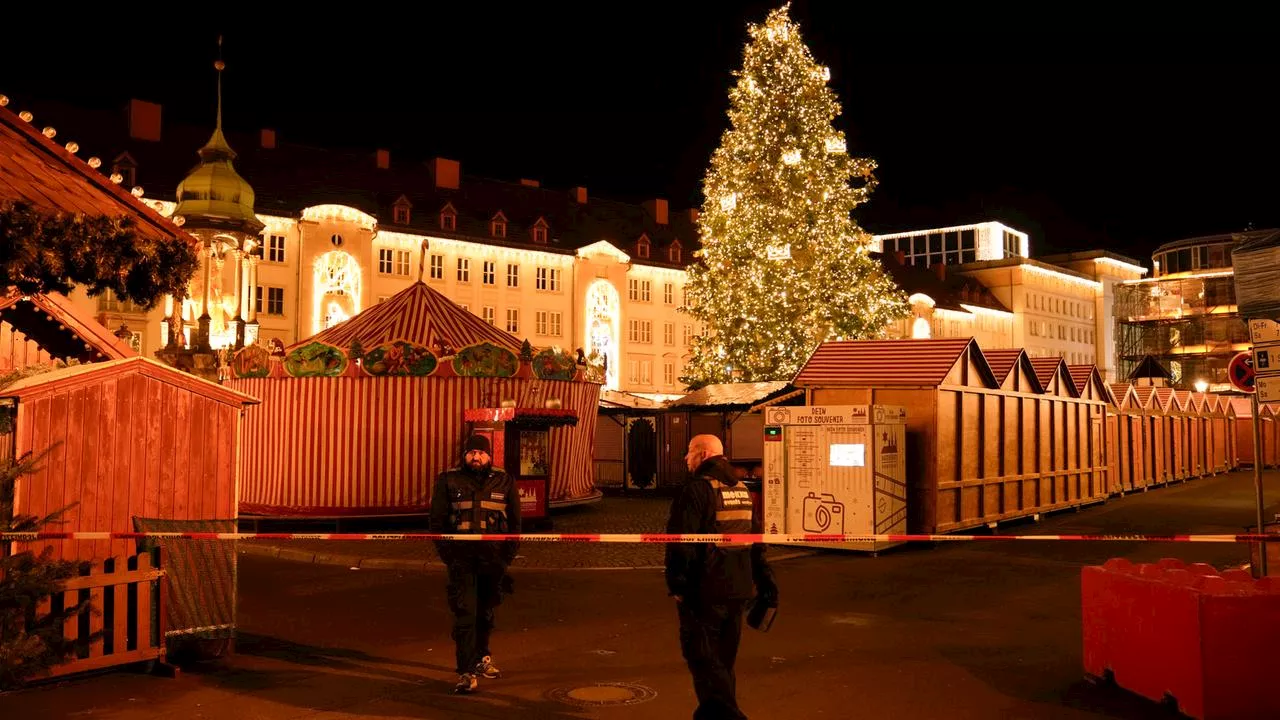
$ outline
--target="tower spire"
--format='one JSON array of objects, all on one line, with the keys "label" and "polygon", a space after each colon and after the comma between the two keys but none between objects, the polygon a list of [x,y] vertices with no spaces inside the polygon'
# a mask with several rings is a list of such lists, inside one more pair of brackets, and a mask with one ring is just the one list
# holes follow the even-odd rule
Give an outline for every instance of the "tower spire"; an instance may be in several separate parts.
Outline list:
[{"label": "tower spire", "polygon": [[223,38],[220,34],[217,39],[218,51],[218,58],[214,64],[215,69],[217,72],[217,104],[215,128],[220,132],[222,128],[222,73],[225,68],[225,63],[222,56],[222,50]]}]

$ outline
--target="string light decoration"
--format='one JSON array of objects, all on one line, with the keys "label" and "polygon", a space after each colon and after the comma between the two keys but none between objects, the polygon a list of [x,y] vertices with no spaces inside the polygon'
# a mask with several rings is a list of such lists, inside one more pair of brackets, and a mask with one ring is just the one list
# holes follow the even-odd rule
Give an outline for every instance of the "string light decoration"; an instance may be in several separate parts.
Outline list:
[{"label": "string light decoration", "polygon": [[785,5],[771,12],[763,24],[751,26],[736,84],[730,91],[729,123],[703,181],[704,205],[698,221],[702,247],[689,271],[686,311],[700,322],[703,331],[693,338],[692,357],[681,380],[694,388],[712,382],[790,380],[818,344],[829,339],[864,339],[884,337],[889,324],[910,315],[905,296],[868,253],[871,237],[852,220],[851,211],[866,200],[876,184],[874,160],[847,155],[844,134],[831,125],[841,112],[835,93],[827,85],[829,71],[814,61]]}]

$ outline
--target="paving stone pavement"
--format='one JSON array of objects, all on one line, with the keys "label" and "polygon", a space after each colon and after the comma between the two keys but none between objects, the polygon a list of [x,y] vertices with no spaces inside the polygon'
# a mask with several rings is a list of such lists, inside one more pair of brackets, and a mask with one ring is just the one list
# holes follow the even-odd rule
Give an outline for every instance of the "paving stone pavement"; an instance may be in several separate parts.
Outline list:
[{"label": "paving stone pavement", "polygon": [[[432,543],[425,541],[349,541],[293,540],[289,541],[239,541],[241,553],[277,557],[281,559],[375,569],[424,569],[442,566]],[[656,568],[663,564],[664,545],[658,544],[543,543],[527,542],[522,544],[514,568],[599,569]],[[633,498],[607,497],[597,503],[556,512],[552,516],[552,532],[577,534],[630,533],[663,532],[671,499],[662,497],[645,497]],[[808,553],[800,550],[773,550],[769,556],[774,559]],[[425,528],[398,528],[387,531],[424,532]]]}]

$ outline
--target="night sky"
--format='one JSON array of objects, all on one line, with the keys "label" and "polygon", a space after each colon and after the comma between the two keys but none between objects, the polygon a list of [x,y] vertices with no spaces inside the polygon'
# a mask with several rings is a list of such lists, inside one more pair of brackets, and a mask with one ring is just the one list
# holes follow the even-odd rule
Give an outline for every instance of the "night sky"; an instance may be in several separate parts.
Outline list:
[{"label": "night sky", "polygon": [[[205,4],[202,21],[169,18],[173,5],[124,17],[74,12],[75,17],[6,30],[0,64],[0,89],[19,110],[24,97],[115,109],[133,96],[164,104],[164,123],[212,123],[213,69],[217,34],[224,34],[226,124],[236,130],[275,127],[282,141],[361,149],[391,148],[395,157],[449,156],[461,161],[464,173],[513,180],[530,176],[553,188],[586,185],[593,195],[638,201],[659,195],[678,208],[700,205],[701,175],[726,123],[727,92],[740,60],[748,22],[761,21],[772,3],[685,2],[472,4],[446,11],[424,2],[411,14],[354,4],[269,18],[251,9]],[[830,65],[851,152],[877,159],[881,185],[854,217],[873,233],[997,218],[1032,234],[1033,254],[1104,247],[1147,261],[1157,243],[1202,234],[1280,226],[1280,125],[1272,108],[1277,74],[1270,40],[1240,35],[1264,27],[1241,15],[1216,26],[1209,16],[1174,32],[1150,33],[1145,16],[1120,24],[1074,11],[1076,16],[998,23],[979,16],[938,17],[909,6],[898,16],[871,16],[866,3],[796,1],[791,10],[818,61]],[[37,118],[56,126],[73,138],[75,117]]]}]

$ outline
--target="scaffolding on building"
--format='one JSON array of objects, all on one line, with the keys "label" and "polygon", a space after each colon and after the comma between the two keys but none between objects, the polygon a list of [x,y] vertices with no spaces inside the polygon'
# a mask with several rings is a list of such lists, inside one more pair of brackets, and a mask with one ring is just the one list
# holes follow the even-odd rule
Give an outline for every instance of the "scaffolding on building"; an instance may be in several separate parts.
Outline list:
[{"label": "scaffolding on building", "polygon": [[1162,277],[1125,283],[1116,285],[1115,307],[1117,363],[1121,377],[1127,377],[1146,356],[1152,356],[1171,373],[1173,387],[1189,389],[1202,380],[1212,386],[1228,383],[1226,366],[1234,355],[1249,348],[1249,329],[1237,313],[1233,274],[1228,270],[1208,273]]}]

